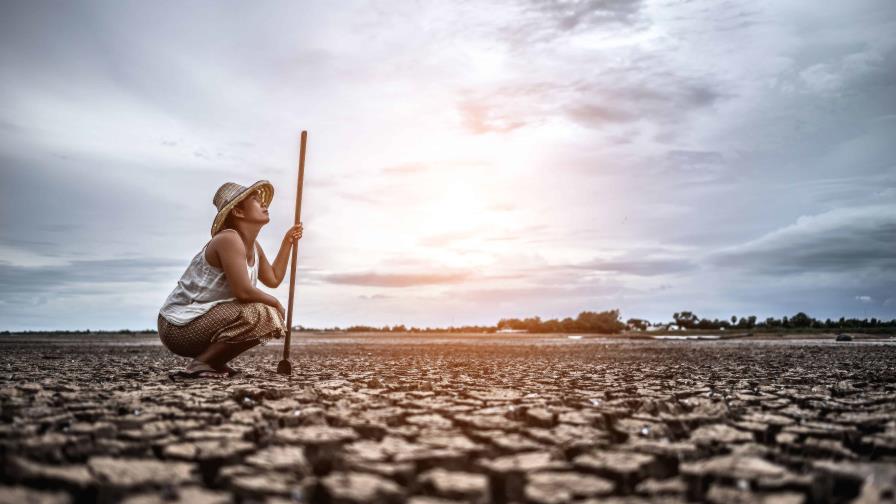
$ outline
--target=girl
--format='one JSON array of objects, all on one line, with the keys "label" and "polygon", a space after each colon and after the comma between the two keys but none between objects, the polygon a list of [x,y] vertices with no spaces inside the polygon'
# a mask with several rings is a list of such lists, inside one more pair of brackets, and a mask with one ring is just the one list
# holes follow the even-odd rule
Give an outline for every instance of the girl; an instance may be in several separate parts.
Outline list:
[{"label": "girl", "polygon": [[278,287],[284,278],[291,247],[301,238],[303,230],[301,223],[288,228],[273,265],[269,263],[256,238],[261,228],[269,222],[268,208],[273,196],[273,186],[265,179],[247,187],[231,182],[223,184],[214,195],[213,202],[218,211],[211,228],[212,238],[194,258],[163,305],[158,316],[158,331],[162,343],[175,354],[193,359],[178,375],[182,377],[218,377],[237,374],[227,363],[245,351],[270,339],[286,336],[285,310],[276,298],[256,288],[257,279],[270,288]]}]

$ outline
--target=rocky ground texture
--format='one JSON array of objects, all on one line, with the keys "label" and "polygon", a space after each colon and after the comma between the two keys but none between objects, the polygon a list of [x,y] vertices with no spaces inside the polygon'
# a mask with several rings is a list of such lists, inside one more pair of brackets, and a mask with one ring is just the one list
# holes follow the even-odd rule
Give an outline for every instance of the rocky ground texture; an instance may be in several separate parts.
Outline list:
[{"label": "rocky ground texture", "polygon": [[891,502],[896,498],[896,345],[889,343],[814,341],[762,342],[688,341],[648,342],[556,337],[330,337],[301,335],[293,353],[294,375],[288,379],[273,372],[279,359],[277,344],[256,349],[236,361],[246,376],[223,380],[172,381],[166,374],[184,364],[150,339],[0,339],[0,453],[2,460],[0,502],[107,502],[148,503],[311,502],[334,503],[397,502],[427,503],[702,502],[728,503]]}]

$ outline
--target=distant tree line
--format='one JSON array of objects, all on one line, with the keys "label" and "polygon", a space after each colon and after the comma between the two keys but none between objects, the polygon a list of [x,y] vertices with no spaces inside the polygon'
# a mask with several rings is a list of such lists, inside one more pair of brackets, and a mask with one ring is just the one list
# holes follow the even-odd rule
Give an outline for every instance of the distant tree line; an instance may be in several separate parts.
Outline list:
[{"label": "distant tree line", "polygon": [[[763,320],[757,320],[756,315],[740,316],[733,315],[727,320],[700,318],[693,312],[687,311],[673,313],[673,323],[683,329],[707,329],[711,330],[728,329],[741,329],[763,331],[773,331],[785,329],[814,329],[837,330],[872,329],[896,329],[896,319],[888,321],[876,318],[862,319],[840,317],[837,321],[829,318],[822,320],[812,317],[803,312],[799,312],[791,317],[784,316],[780,318],[769,317]],[[637,319],[629,319],[628,326],[644,330],[651,325],[649,321]],[[655,327],[668,324],[656,323]]]},{"label": "distant tree line", "polygon": [[[355,332],[380,332],[385,333],[389,332],[400,333],[410,332],[411,333],[428,333],[437,332],[442,333],[446,332],[453,333],[492,333],[496,332],[495,326],[485,326],[473,325],[442,328],[431,328],[433,327],[420,328],[415,326],[407,327],[404,325],[395,325],[391,327],[387,326],[378,327],[362,325],[354,325],[343,329],[336,327],[332,329],[336,331]],[[308,330],[303,327],[302,330]]]},{"label": "distant tree line", "polygon": [[[408,327],[404,325],[382,326],[354,325],[343,328],[337,326],[321,329],[302,326],[294,326],[293,331],[322,332],[430,333],[493,333],[503,330],[513,330],[534,333],[590,333],[617,334],[627,329],[645,331],[651,328],[664,329],[674,325],[683,330],[747,330],[761,332],[815,330],[860,330],[873,332],[877,330],[896,331],[896,320],[844,318],[819,320],[801,312],[789,317],[758,319],[755,315],[739,316],[734,315],[726,320],[701,318],[691,311],[674,312],[671,322],[660,322],[652,323],[647,319],[630,318],[623,323],[620,319],[620,310],[615,309],[600,312],[583,311],[575,318],[551,319],[543,320],[538,316],[520,319],[514,318],[501,319],[495,326],[473,325],[442,327]],[[81,330],[37,331],[0,331],[0,335],[21,334],[86,334],[109,333],[132,334],[155,334],[153,329],[137,330],[123,329],[116,331],[101,331]]]},{"label": "distant tree line", "polygon": [[539,316],[523,319],[501,319],[497,325],[497,329],[524,330],[531,333],[545,333],[568,332],[596,333],[612,334],[622,332],[627,325],[620,321],[620,311],[615,309],[601,312],[583,311],[575,319],[568,317],[561,320],[557,319],[541,320]]}]

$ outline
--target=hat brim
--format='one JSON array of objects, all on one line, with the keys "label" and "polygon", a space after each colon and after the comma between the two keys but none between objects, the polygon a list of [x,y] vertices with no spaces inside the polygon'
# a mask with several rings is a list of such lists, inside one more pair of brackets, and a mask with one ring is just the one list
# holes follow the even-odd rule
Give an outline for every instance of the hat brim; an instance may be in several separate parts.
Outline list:
[{"label": "hat brim", "polygon": [[222,227],[226,218],[230,211],[244,199],[257,191],[259,192],[263,203],[267,208],[273,199],[274,190],[273,186],[268,180],[260,180],[247,188],[236,196],[235,198],[219,210],[213,221],[211,229],[211,235],[214,236]]}]

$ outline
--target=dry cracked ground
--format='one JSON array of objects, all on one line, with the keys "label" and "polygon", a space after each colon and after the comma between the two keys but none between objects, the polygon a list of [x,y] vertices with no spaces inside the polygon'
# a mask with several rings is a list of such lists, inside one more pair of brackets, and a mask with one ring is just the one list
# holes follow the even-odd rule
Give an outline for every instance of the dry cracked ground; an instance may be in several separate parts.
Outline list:
[{"label": "dry cracked ground", "polygon": [[896,349],[895,341],[622,341],[552,337],[332,337],[300,335],[293,351],[294,375],[288,379],[275,374],[278,345],[256,349],[237,360],[246,376],[224,380],[172,381],[166,374],[184,363],[149,338],[0,338],[0,438],[3,462],[0,502],[112,502],[143,503],[316,502],[329,503],[404,502],[416,503],[713,502],[721,503],[892,502],[896,497]]}]

